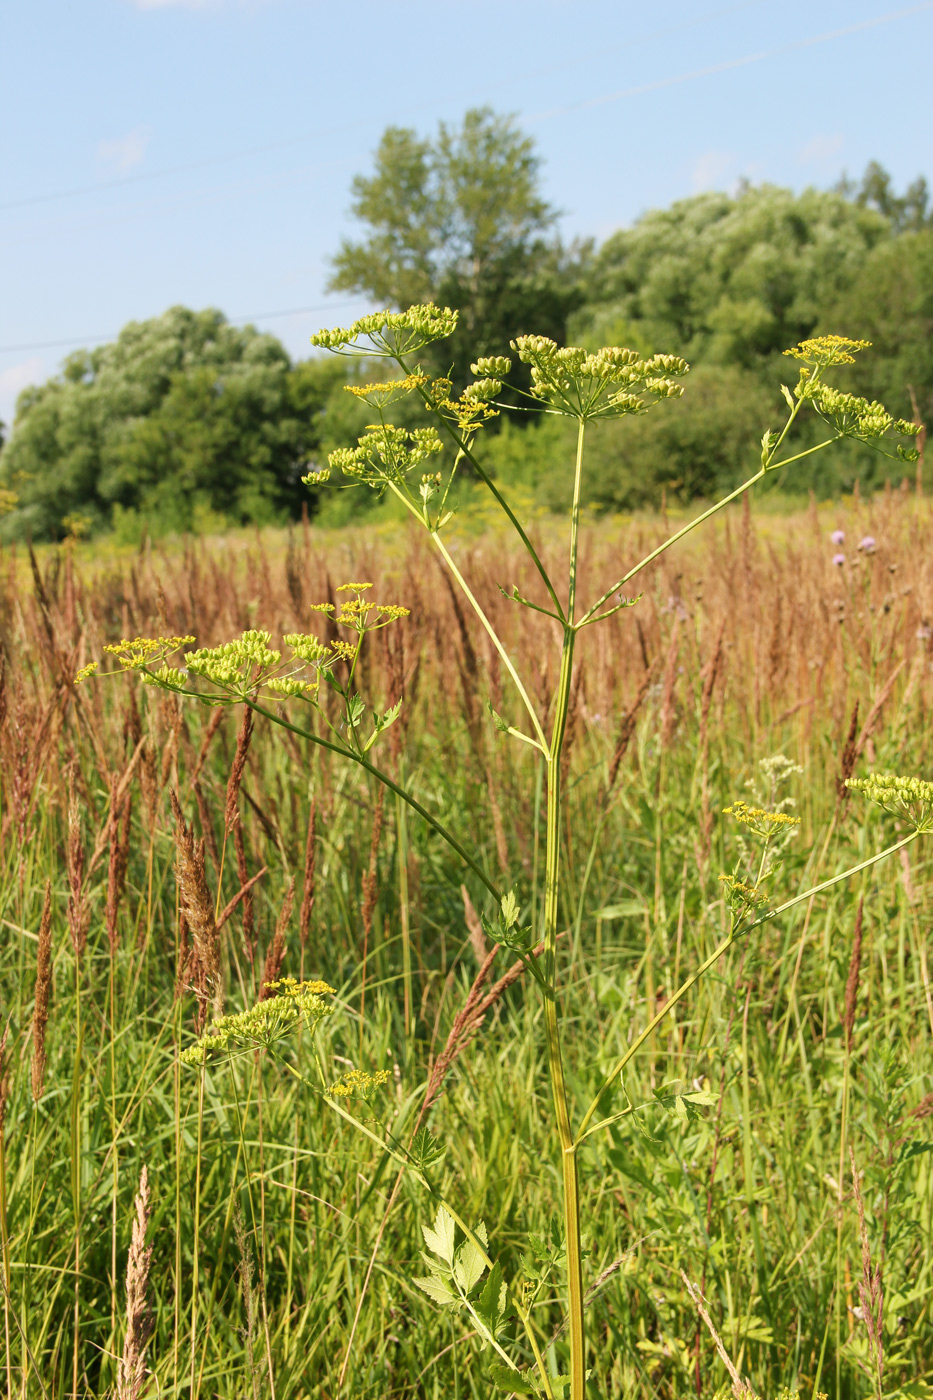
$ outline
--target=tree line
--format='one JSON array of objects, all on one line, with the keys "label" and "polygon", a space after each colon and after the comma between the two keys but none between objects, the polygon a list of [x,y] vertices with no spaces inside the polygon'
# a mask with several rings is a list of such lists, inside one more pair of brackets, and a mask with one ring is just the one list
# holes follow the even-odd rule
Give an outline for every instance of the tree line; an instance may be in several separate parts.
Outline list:
[{"label": "tree line", "polygon": [[[873,341],[873,352],[852,368],[845,388],[881,400],[899,416],[927,421],[933,411],[933,212],[923,178],[898,195],[883,167],[872,162],[861,180],[799,194],[775,186],[743,184],[734,194],[706,193],[651,211],[604,241],[561,242],[555,209],[543,198],[535,144],[507,117],[476,108],[455,128],[442,123],[433,139],[396,126],[383,133],[371,173],[353,180],[351,206],[363,236],[343,242],[333,257],[329,290],[349,292],[394,309],[427,299],[461,309],[459,328],[424,367],[439,375],[481,356],[507,353],[512,336],[531,332],[595,349],[607,343],[682,354],[693,366],[686,395],[661,421],[612,424],[595,437],[587,501],[598,509],[615,510],[716,494],[741,479],[780,403],[781,350],[812,334],[831,331]],[[294,363],[275,336],[231,325],[220,311],[174,307],[158,318],[128,324],[113,343],[70,355],[56,377],[20,394],[11,436],[0,452],[0,535],[42,538],[109,527],[128,534],[280,521],[298,513],[309,498],[300,478],[365,421],[365,410],[343,389],[348,377],[368,369],[314,357]],[[566,426],[559,420],[527,416],[516,400],[493,425],[489,451],[495,470],[546,507],[561,507],[568,487]],[[830,495],[859,479],[866,488],[879,484],[890,464],[855,445],[827,472],[786,483]],[[325,507],[332,524],[373,506],[367,494],[355,490]]]}]

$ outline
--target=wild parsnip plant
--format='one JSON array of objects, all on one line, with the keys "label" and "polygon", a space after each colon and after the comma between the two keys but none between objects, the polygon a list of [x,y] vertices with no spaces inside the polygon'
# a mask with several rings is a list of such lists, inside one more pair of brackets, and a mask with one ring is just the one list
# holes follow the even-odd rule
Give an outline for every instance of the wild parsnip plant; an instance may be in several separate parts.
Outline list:
[{"label": "wild parsnip plant", "polygon": [[[171,660],[189,637],[138,638],[110,648],[123,670],[137,672],[146,684],[214,706],[244,705],[286,731],[353,762],[421,816],[484,886],[489,899],[482,926],[497,946],[510,950],[530,976],[540,1000],[552,1104],[551,1133],[562,1182],[562,1217],[546,1237],[530,1234],[522,1277],[507,1278],[485,1224],[469,1225],[433,1182],[431,1168],[445,1150],[422,1126],[406,1146],[368,1116],[350,1114],[340,1099],[360,1098],[370,1111],[378,1101],[379,1074],[358,1067],[336,1084],[302,1082],[409,1171],[435,1199],[436,1211],[424,1230],[426,1274],[414,1282],[439,1305],[461,1316],[490,1353],[489,1378],[503,1392],[585,1400],[588,1375],[598,1395],[607,1358],[587,1342],[584,1260],[586,1154],[596,1135],[626,1125],[649,1138],[650,1104],[632,1104],[625,1092],[625,1075],[632,1061],[689,992],[739,941],[908,846],[933,826],[933,787],[920,779],[880,776],[848,781],[908,830],[885,848],[780,903],[775,893],[782,851],[799,820],[778,804],[763,808],[738,799],[725,809],[742,833],[738,865],[722,879],[723,936],[634,1034],[621,1036],[619,1051],[589,1098],[577,1103],[565,1069],[566,1043],[577,1019],[567,995],[560,920],[568,882],[575,881],[563,794],[565,752],[579,634],[637,606],[641,595],[625,591],[670,548],[765,478],[851,437],[907,462],[916,459],[916,425],[893,419],[882,406],[842,392],[826,381],[826,372],[850,362],[867,344],[832,335],[806,341],[785,353],[800,364],[796,386],[782,388],[788,411],[782,428],[763,433],[759,466],[745,483],[678,529],[591,598],[578,596],[581,494],[588,437],[603,420],[656,412],[681,393],[688,366],[680,357],[609,347],[592,353],[535,336],[518,336],[512,349],[531,375],[528,408],[573,419],[578,428],[564,573],[555,578],[502,490],[483,467],[478,435],[498,409],[512,364],[508,357],[485,358],[470,367],[475,378],[459,393],[450,378],[431,378],[419,368],[418,352],[454,331],[457,313],[421,305],[403,313],[380,313],[314,337],[314,344],[339,353],[383,358],[394,367],[385,382],[348,386],[372,411],[373,421],[356,445],[332,453],[329,467],[305,479],[319,485],[334,472],[379,493],[390,492],[426,533],[514,687],[514,706],[489,707],[494,728],[534,752],[543,768],[544,879],[541,906],[532,913],[522,888],[500,888],[479,859],[406,786],[369,756],[400,714],[401,698],[382,710],[366,706],[359,678],[368,635],[404,621],[408,608],[371,598],[369,582],[341,585],[339,602],[317,605],[328,623],[328,635],[286,633],[280,650],[269,631],[250,630],[234,641],[185,653],[180,665]],[[448,542],[459,476],[465,469],[481,479],[525,550],[538,580],[537,597],[499,580],[506,598],[549,619],[560,657],[556,690],[542,701],[487,613]],[[331,1010],[318,1002],[323,985],[294,984],[252,1011],[218,1020],[182,1059],[197,1066],[248,1047],[273,1047],[309,1014],[314,1021]],[[532,1316],[537,1295],[554,1274],[563,1274],[570,1369],[561,1376],[548,1363]],[[652,1103],[684,1124],[721,1103],[711,1087],[676,1082],[656,1086]],[[390,420],[394,403],[419,396],[432,422],[422,429],[401,429]],[[791,432],[804,409],[814,412],[827,428],[822,441],[794,452]],[[296,723],[295,704],[309,712],[309,723]]]}]

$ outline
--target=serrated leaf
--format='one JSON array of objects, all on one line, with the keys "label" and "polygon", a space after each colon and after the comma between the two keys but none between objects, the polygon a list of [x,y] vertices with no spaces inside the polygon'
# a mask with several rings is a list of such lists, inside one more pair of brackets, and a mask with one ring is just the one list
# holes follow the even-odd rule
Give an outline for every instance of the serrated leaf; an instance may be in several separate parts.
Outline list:
[{"label": "serrated leaf", "polygon": [[782,384],[781,386],[781,390],[786,402],[791,409],[795,408],[795,403],[793,393],[787,386]]},{"label": "serrated leaf", "polygon": [[416,1277],[411,1281],[434,1301],[441,1305],[447,1305],[460,1301],[448,1280],[435,1276],[422,1278]]},{"label": "serrated leaf", "polygon": [[717,1106],[720,1100],[720,1096],[712,1090],[686,1091],[682,1096],[686,1102],[706,1106]]},{"label": "serrated leaf", "polygon": [[507,930],[512,928],[518,921],[520,914],[520,907],[513,890],[509,890],[501,899],[501,917],[503,925]]},{"label": "serrated leaf", "polygon": [[533,1395],[541,1393],[537,1382],[527,1373],[523,1373],[513,1370],[502,1363],[494,1362],[489,1367],[488,1374],[496,1388],[507,1393],[513,1393],[521,1395]]},{"label": "serrated leaf", "polygon": [[422,1231],[425,1241],[429,1248],[449,1265],[453,1265],[455,1236],[455,1224],[453,1219],[442,1205],[438,1210],[435,1221],[433,1230],[426,1226],[422,1225]]},{"label": "serrated leaf", "polygon": [[397,703],[388,709],[381,716],[376,716],[374,721],[377,729],[381,731],[389,727],[397,719],[402,707],[402,701],[400,698]]},{"label": "serrated leaf", "polygon": [[479,1251],[469,1238],[461,1246],[457,1253],[454,1265],[454,1277],[468,1296],[484,1273],[486,1266],[485,1261]]},{"label": "serrated leaf", "polygon": [[475,1304],[477,1313],[495,1337],[501,1327],[507,1304],[507,1291],[501,1267],[497,1260],[490,1271],[485,1284]]},{"label": "serrated leaf", "polygon": [[414,1136],[409,1152],[413,1164],[422,1172],[439,1162],[446,1154],[446,1149],[438,1138],[433,1135],[428,1128],[422,1126]]}]

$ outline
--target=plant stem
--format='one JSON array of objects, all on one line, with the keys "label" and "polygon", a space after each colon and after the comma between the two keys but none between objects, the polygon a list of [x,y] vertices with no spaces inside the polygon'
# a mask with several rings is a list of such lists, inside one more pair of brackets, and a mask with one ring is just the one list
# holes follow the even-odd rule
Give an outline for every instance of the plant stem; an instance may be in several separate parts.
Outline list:
[{"label": "plant stem", "polygon": [[196,1141],[195,1189],[192,1252],[191,1301],[190,1378],[189,1394],[191,1400],[195,1400],[198,1388],[196,1363],[197,1357],[197,1313],[199,1278],[199,1238],[201,1195],[201,1162],[203,1139],[203,1127],[205,1080],[206,1068],[202,1065],[199,1077],[197,1130]]},{"label": "plant stem", "polygon": [[579,422],[571,526],[568,607],[552,733],[547,756],[547,803],[544,918],[544,1014],[549,1071],[561,1157],[565,1233],[567,1256],[568,1314],[570,1345],[570,1400],[583,1400],[585,1389],[585,1344],[578,1169],[562,1062],[557,989],[556,950],[560,895],[561,758],[569,706],[575,636],[574,617],[578,545],[579,502],[585,427]]},{"label": "plant stem", "polygon": [[490,637],[516,687],[523,702],[541,746],[546,746],[546,738],[535,708],[518,674],[510,655],[461,574],[439,534],[432,530],[431,537],[455,578],[462,591]]},{"label": "plant stem", "polygon": [[[460,857],[492,894],[497,904],[501,903],[502,893],[478,864],[442,823],[438,820],[408,792],[381,770],[351,749],[342,747],[286,720],[254,700],[245,700],[247,704],[255,711],[281,727],[315,744],[356,762],[422,817]],[[204,697],[195,692],[186,692],[203,701]]]}]

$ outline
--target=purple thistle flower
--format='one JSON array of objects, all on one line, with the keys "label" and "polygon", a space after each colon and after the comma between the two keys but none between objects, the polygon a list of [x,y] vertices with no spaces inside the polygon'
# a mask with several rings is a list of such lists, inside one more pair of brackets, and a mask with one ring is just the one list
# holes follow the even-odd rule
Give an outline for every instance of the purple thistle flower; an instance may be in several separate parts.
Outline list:
[{"label": "purple thistle flower", "polygon": [[858,550],[867,553],[872,553],[876,548],[876,542],[873,536],[867,535],[859,542]]},{"label": "purple thistle flower", "polygon": [[832,533],[830,538],[833,545],[840,546],[844,543],[845,535],[843,531],[839,529],[835,529]]},{"label": "purple thistle flower", "polygon": [[833,566],[841,567],[846,563],[845,555],[841,553],[838,553],[833,556],[832,560]]}]

